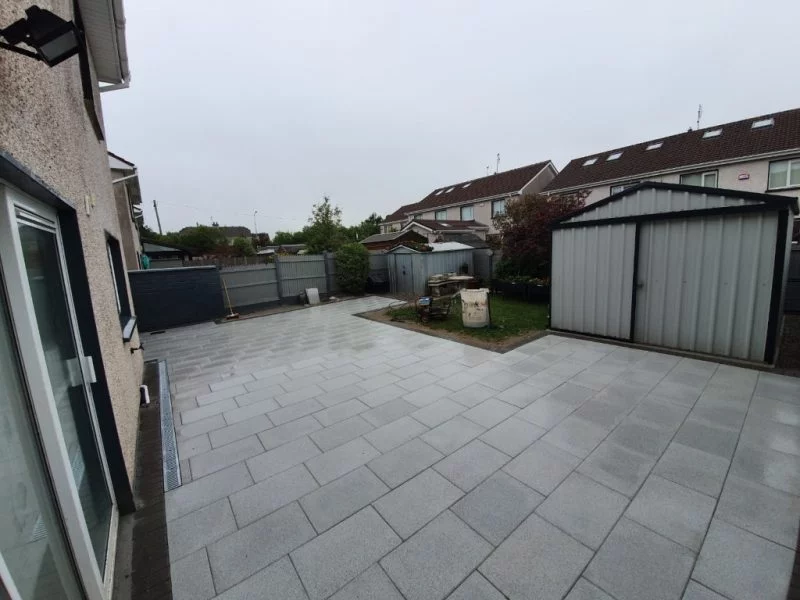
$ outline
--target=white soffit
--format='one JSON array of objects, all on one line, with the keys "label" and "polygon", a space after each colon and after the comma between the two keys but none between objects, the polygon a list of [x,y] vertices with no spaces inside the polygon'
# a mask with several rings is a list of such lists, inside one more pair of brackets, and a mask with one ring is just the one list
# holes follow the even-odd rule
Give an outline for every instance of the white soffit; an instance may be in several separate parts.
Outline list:
[{"label": "white soffit", "polygon": [[78,0],[80,11],[88,46],[98,81],[111,84],[125,83],[130,77],[125,36],[125,21],[122,0]]}]

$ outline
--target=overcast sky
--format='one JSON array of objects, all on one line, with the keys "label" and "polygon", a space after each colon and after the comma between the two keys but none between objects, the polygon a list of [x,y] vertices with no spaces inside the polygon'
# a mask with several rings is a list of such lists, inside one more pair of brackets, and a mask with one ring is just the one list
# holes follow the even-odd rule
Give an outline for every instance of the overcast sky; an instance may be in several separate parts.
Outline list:
[{"label": "overcast sky", "polygon": [[345,224],[357,223],[374,211],[384,215],[421,198],[436,187],[485,175],[499,151],[503,170],[551,158],[560,170],[571,158],[682,131],[695,124],[698,103],[705,107],[701,127],[800,106],[800,79],[797,66],[800,5],[796,0],[773,1],[699,0],[651,3],[638,1],[393,2],[375,1],[303,2],[179,0],[139,0],[125,2],[132,87],[102,95],[110,150],[138,164],[147,224],[155,228],[152,200],[157,198],[164,231],[196,223],[253,226],[253,211],[258,210],[258,231],[295,230],[305,226],[312,204],[326,194],[342,209]]}]

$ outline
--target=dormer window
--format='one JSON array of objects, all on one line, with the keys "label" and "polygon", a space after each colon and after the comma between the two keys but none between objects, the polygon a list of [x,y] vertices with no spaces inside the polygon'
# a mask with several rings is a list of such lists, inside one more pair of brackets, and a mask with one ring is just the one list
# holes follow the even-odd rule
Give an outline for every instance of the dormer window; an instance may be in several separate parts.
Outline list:
[{"label": "dormer window", "polygon": [[471,184],[471,182],[469,182],[465,184],[462,187],[462,189],[469,187]]},{"label": "dormer window", "polygon": [[709,130],[703,133],[702,139],[706,139],[711,138],[718,137],[722,134],[722,129],[716,129],[714,130]]},{"label": "dormer window", "polygon": [[658,141],[660,142],[655,142],[648,145],[646,148],[647,151],[658,149],[662,147],[663,143],[662,141]]},{"label": "dormer window", "polygon": [[760,128],[767,127],[774,125],[774,118],[769,118],[758,120],[753,122],[751,126],[752,129],[756,129]]},{"label": "dormer window", "polygon": [[449,193],[453,191],[454,189],[454,187],[450,187],[450,188],[446,190],[446,193]]},{"label": "dormer window", "polygon": [[594,164],[597,162],[597,158],[595,157],[593,158],[587,159],[583,164],[583,166],[589,166]]},{"label": "dormer window", "polygon": [[616,152],[609,155],[606,160],[609,161],[613,161],[618,159],[622,156],[622,152],[620,151],[621,152]]},{"label": "dormer window", "polygon": [[444,190],[442,189],[441,189],[437,191],[436,190],[435,195],[441,195]]}]

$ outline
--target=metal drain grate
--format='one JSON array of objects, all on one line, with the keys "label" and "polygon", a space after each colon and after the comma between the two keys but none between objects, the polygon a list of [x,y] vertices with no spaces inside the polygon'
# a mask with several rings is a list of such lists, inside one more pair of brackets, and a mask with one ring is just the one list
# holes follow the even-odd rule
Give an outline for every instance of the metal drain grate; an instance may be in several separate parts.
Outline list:
[{"label": "metal drain grate", "polygon": [[159,373],[159,392],[163,465],[163,479],[165,492],[180,487],[182,483],[177,448],[171,403],[171,398],[167,366],[166,361],[159,361],[158,365]]}]

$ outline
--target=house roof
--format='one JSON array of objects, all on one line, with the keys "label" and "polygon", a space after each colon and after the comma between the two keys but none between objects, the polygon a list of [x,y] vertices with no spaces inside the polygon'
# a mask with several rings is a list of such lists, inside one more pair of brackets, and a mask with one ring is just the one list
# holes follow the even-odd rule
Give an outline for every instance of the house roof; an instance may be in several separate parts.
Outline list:
[{"label": "house roof", "polygon": [[549,160],[475,179],[458,182],[434,189],[427,196],[417,203],[405,205],[390,215],[386,217],[385,222],[402,220],[407,213],[431,210],[439,207],[463,203],[480,199],[511,194],[519,191],[550,163]]},{"label": "house roof", "polygon": [[109,157],[109,165],[111,169],[131,171],[136,170],[136,166],[135,164],[112,152],[108,151],[107,153]]},{"label": "house roof", "polygon": [[483,240],[474,233],[454,232],[439,232],[440,234],[436,239],[445,242],[457,242],[468,245],[473,248],[489,248],[489,243]]},{"label": "house roof", "polygon": [[463,231],[488,229],[488,226],[474,220],[435,220],[415,219],[409,223],[405,228],[411,227],[414,223],[434,232]]},{"label": "house roof", "polygon": [[142,241],[143,250],[145,254],[152,253],[163,253],[168,252],[181,253],[185,254],[188,253],[185,249],[174,246],[168,246],[161,244],[153,242],[146,241]]},{"label": "house roof", "polygon": [[410,229],[404,228],[403,230],[392,232],[380,234],[374,234],[360,241],[361,244],[384,242],[388,241],[392,241],[408,234]]},{"label": "house roof", "polygon": [[[593,154],[573,159],[543,190],[548,192],[586,187],[602,182],[628,179],[669,170],[726,161],[796,149],[800,150],[800,108],[786,111],[753,117],[738,121],[704,128]],[[753,124],[760,121],[766,122],[772,118],[773,124],[754,128]],[[703,137],[705,133],[721,130],[717,136]],[[608,161],[608,157],[617,153],[622,153],[617,159]],[[586,161],[594,158],[598,159],[593,164],[585,165]]]},{"label": "house roof", "polygon": [[225,237],[251,237],[251,232],[248,227],[238,226],[220,226],[219,229]]}]

